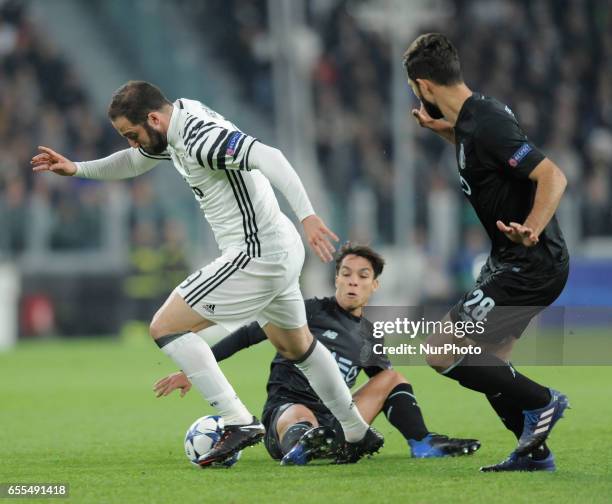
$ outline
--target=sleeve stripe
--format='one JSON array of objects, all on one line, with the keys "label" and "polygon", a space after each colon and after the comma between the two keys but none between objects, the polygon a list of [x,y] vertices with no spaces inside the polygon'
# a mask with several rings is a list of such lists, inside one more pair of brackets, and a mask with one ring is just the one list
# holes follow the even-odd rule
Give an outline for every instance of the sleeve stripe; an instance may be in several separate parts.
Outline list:
[{"label": "sleeve stripe", "polygon": [[186,136],[184,136],[184,142],[186,146],[195,133],[200,130],[203,125],[203,121],[199,121],[196,123],[194,123],[192,128],[188,131]]},{"label": "sleeve stripe", "polygon": [[[221,127],[217,126],[207,127],[214,124],[213,122],[204,123],[201,121],[200,123],[196,124],[190,132],[188,137],[185,141],[185,147],[192,147],[198,140],[204,134],[210,131],[216,127]],[[197,133],[197,138],[193,136]]]},{"label": "sleeve stripe", "polygon": [[217,147],[227,135],[228,131],[224,129],[223,129],[215,141],[212,145],[208,153],[207,158],[208,165],[213,169],[216,169],[213,165],[213,160],[214,152]]},{"label": "sleeve stripe", "polygon": [[188,121],[187,119],[183,132],[183,138],[184,138],[190,125],[197,119],[195,116],[191,116],[190,114]]},{"label": "sleeve stripe", "polygon": [[253,139],[248,148],[245,156],[243,160],[245,163],[245,167],[248,172],[250,170],[249,163],[249,157],[252,146],[258,141],[256,138],[253,138]]},{"label": "sleeve stripe", "polygon": [[201,130],[198,134],[196,138],[192,140],[188,148],[190,156],[197,143],[201,142],[204,143],[209,139],[205,137],[206,133],[210,132],[216,128],[222,128],[222,126],[216,125],[211,127]]},{"label": "sleeve stripe", "polygon": [[230,139],[231,139],[232,135],[228,134],[223,142],[222,142],[216,157],[217,161],[217,169],[225,169],[226,165],[226,153]]},{"label": "sleeve stripe", "polygon": [[143,147],[139,147],[138,150],[140,154],[148,158],[159,160],[169,160],[172,158],[168,155],[155,155],[147,153],[141,148]]}]

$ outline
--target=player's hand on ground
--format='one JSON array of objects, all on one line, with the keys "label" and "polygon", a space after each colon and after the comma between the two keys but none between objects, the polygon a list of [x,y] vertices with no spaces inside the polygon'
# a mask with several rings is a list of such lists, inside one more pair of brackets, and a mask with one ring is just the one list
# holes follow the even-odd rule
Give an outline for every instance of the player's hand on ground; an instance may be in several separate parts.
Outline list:
[{"label": "player's hand on ground", "polygon": [[445,119],[433,119],[427,112],[424,107],[422,103],[421,104],[420,109],[413,109],[411,113],[419,125],[419,126],[430,129],[435,132],[441,133],[446,132],[452,131],[453,129],[452,125]]},{"label": "player's hand on ground", "polygon": [[64,176],[71,176],[75,174],[77,170],[76,164],[58,153],[47,147],[39,146],[38,149],[40,152],[32,158],[31,163],[34,172],[42,172],[49,171]]},{"label": "player's hand on ground", "polygon": [[523,225],[514,222],[510,222],[509,225],[505,225],[502,221],[498,220],[496,223],[499,230],[505,234],[507,238],[516,243],[520,243],[526,247],[530,247],[534,246],[539,242],[539,238],[532,229]]},{"label": "player's hand on ground", "polygon": [[180,397],[184,397],[187,392],[191,389],[191,383],[187,377],[183,372],[175,372],[159,380],[154,384],[153,389],[157,397],[166,396],[178,388],[180,391]]},{"label": "player's hand on ground", "polygon": [[319,217],[313,214],[305,218],[302,222],[307,241],[310,247],[323,262],[330,262],[333,258],[333,253],[335,252],[335,248],[330,240],[339,241],[339,239],[335,233],[329,229]]}]

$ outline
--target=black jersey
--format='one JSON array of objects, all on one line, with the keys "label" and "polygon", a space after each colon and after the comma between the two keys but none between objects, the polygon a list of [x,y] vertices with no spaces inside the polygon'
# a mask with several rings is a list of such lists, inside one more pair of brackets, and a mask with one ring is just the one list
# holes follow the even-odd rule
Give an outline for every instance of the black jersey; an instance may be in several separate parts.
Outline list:
[{"label": "black jersey", "polygon": [[489,264],[493,270],[507,264],[541,272],[565,268],[568,261],[568,253],[562,233],[554,215],[540,235],[538,244],[529,248],[513,242],[497,229],[496,221],[523,223],[532,209],[537,185],[528,178],[530,173],[545,157],[526,137],[509,107],[492,98],[475,93],[462,105],[455,127],[456,156],[462,189],[486,230],[492,243],[492,248]]},{"label": "black jersey", "polygon": [[[320,298],[313,298],[305,301],[308,325],[314,337],[330,350],[348,386],[352,388],[362,368],[371,377],[380,371],[391,367],[389,360],[384,356],[373,353],[373,346],[382,340],[373,338],[373,326],[367,319],[354,316],[339,306],[334,297]],[[324,406],[301,371],[289,360],[277,353],[272,361],[267,386],[268,397],[264,409],[264,417],[279,403],[293,402],[313,406],[319,405],[321,411]],[[265,334],[258,324],[255,322],[232,333],[212,348],[215,358],[220,361],[247,347],[265,340]]]}]

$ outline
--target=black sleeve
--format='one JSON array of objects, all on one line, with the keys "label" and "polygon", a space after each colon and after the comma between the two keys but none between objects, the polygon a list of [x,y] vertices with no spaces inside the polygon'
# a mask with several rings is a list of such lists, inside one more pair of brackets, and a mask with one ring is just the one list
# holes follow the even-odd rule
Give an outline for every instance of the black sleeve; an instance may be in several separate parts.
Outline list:
[{"label": "black sleeve", "polygon": [[241,350],[266,340],[266,336],[263,330],[256,321],[252,323],[241,327],[224,338],[211,348],[215,358],[218,362],[224,360]]},{"label": "black sleeve", "polygon": [[507,117],[494,116],[481,124],[476,131],[475,138],[476,151],[479,159],[485,164],[491,162],[505,173],[520,179],[526,179],[533,170],[545,157],[542,153],[527,137],[513,118]]},{"label": "black sleeve", "polygon": [[364,318],[361,326],[364,333],[365,339],[364,343],[365,347],[365,351],[361,351],[364,358],[362,362],[363,369],[367,376],[371,378],[384,370],[392,368],[392,364],[386,355],[378,354],[374,352],[375,345],[380,344],[384,345],[384,338],[373,338],[373,324],[368,320]]},{"label": "black sleeve", "polygon": [[324,303],[324,300],[317,298],[310,298],[305,301],[305,308],[307,320],[308,323],[317,315],[322,308]]}]

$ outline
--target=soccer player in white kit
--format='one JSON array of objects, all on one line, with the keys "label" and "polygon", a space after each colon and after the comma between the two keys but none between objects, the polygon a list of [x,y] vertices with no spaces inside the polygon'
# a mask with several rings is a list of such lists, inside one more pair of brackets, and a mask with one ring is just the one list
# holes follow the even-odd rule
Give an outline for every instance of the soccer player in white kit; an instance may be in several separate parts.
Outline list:
[{"label": "soccer player in white kit", "polygon": [[174,290],[154,316],[150,326],[150,334],[162,351],[173,359],[209,403],[223,417],[225,429],[221,439],[212,450],[200,457],[199,464],[205,466],[224,460],[243,448],[261,441],[265,428],[245,407],[221,371],[208,345],[195,333],[217,323],[230,331],[256,319],[279,352],[293,361],[308,379],[312,387],[341,424],[347,441],[343,461],[352,462],[379,449],[384,440],[361,417],[335,362],[328,350],[314,339],[307,327],[304,304],[298,282],[304,259],[304,248],[297,230],[280,210],[270,182],[283,193],[303,226],[308,243],[322,260],[329,261],[334,249],[328,238],[338,239],[315,214],[301,181],[290,164],[281,152],[240,131],[235,125],[198,101],[178,98],[173,104],[152,84],[142,81],[129,81],[114,93],[107,113],[113,125],[131,147],[99,160],[75,163],[47,147],[39,147],[40,153],[32,158],[33,171],[94,179],[115,180],[134,177],[150,170],[162,160],[169,159],[190,187],[212,228],[222,256],[192,274]]}]

